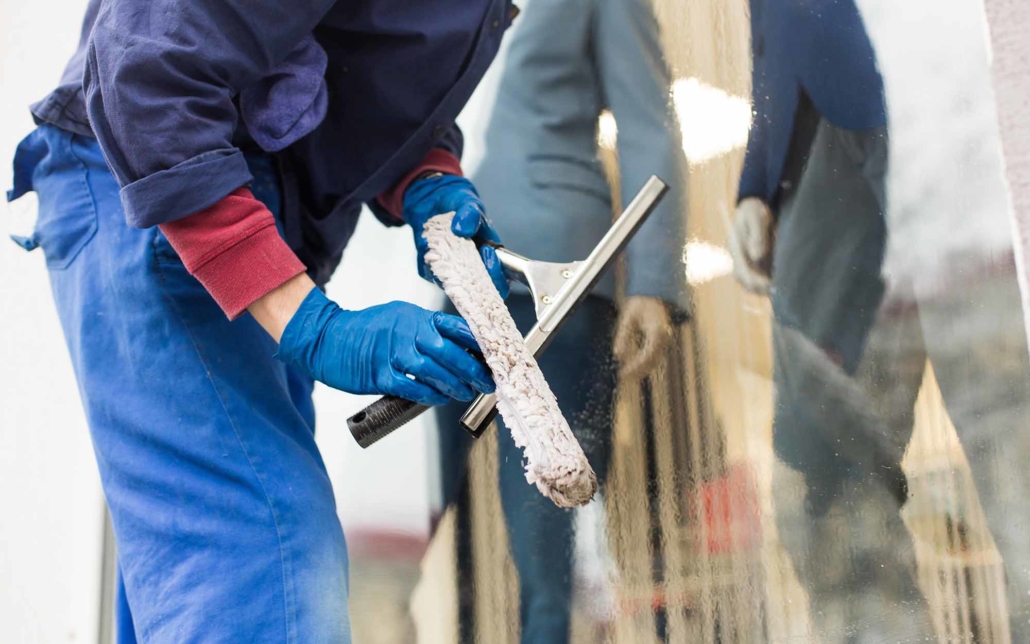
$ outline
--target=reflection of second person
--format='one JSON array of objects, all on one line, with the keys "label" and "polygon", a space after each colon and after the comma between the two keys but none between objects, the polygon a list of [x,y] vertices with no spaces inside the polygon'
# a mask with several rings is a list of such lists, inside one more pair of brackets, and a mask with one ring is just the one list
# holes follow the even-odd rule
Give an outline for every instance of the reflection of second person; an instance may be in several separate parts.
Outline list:
[{"label": "reflection of second person", "polygon": [[[813,624],[821,642],[865,642],[928,637],[932,634],[923,598],[916,584],[913,543],[897,514],[908,493],[900,463],[905,444],[901,437],[885,437],[866,421],[875,413],[867,396],[861,401],[858,375],[885,289],[881,273],[887,233],[885,183],[888,166],[888,138],[883,83],[871,43],[854,1],[816,2],[821,12],[798,0],[751,0],[754,119],[739,188],[739,201],[731,245],[737,278],[746,289],[770,296],[773,313],[774,387],[773,449],[783,465],[774,480],[778,533],[809,596]],[[879,531],[862,531],[861,516],[880,514],[885,506],[894,512]],[[840,532],[834,508],[845,508],[853,529]],[[876,618],[859,633],[849,632],[854,625]],[[839,405],[837,399],[851,397],[855,410]],[[909,607],[903,615],[891,609],[899,604]],[[795,489],[796,472],[804,481]]]},{"label": "reflection of second person", "polygon": [[[612,0],[571,3],[563,0],[534,0],[526,3],[515,28],[486,137],[486,158],[474,176],[476,185],[502,238],[513,250],[540,260],[564,262],[585,258],[612,224],[613,200],[599,157],[597,122],[602,110],[610,108],[617,122],[623,202],[632,197],[653,173],[672,185],[670,193],[628,247],[627,299],[616,305],[614,271],[607,274],[542,355],[540,363],[564,413],[603,484],[608,469],[614,388],[613,352],[624,377],[644,375],[668,344],[672,327],[685,305],[685,277],[681,259],[686,232],[681,188],[684,162],[676,123],[669,107],[670,78],[659,44],[658,26],[649,4],[642,0]],[[525,482],[521,453],[505,428],[498,431],[500,492],[512,554],[520,580],[522,642],[537,644],[568,642],[572,584],[573,512],[560,509]],[[465,406],[452,405],[439,411],[445,504],[454,502],[471,441],[457,425]],[[515,285],[507,304],[523,334],[535,323],[534,304],[528,290]]]},{"label": "reflection of second person", "polygon": [[[975,128],[974,146],[955,139],[944,146],[911,147],[914,114],[891,110],[892,137],[910,144],[895,146],[905,157],[891,159],[892,173],[902,173],[919,199],[899,199],[895,175],[890,210],[886,198],[888,144],[883,82],[861,18],[853,2],[818,2],[824,11],[812,12],[810,3],[771,2],[752,0],[755,117],[741,181],[733,247],[738,280],[750,290],[770,294],[773,307],[775,411],[772,442],[782,464],[773,480],[778,532],[809,598],[813,623],[821,642],[935,641],[929,608],[916,582],[915,543],[900,515],[909,494],[901,464],[914,430],[916,401],[930,360],[948,413],[960,439],[993,540],[1005,563],[1012,642],[1030,642],[1030,624],[1026,619],[1030,580],[1025,534],[1030,521],[1019,499],[1030,487],[1025,461],[1030,435],[1025,429],[1030,403],[1030,366],[1011,245],[989,248],[961,238],[946,223],[954,211],[988,228],[1006,220],[994,120],[975,121],[991,92],[968,82],[951,83],[945,97],[918,86],[919,118],[931,119],[936,137]],[[913,253],[898,239],[918,240],[923,256],[943,261],[940,269],[927,262],[915,275],[883,277],[883,266],[899,253]],[[966,57],[982,55],[949,38],[939,49]],[[928,175],[920,155],[945,153],[948,160]],[[924,197],[918,187],[950,195],[953,203]],[[850,421],[842,397],[849,398],[859,410]],[[895,94],[895,107],[915,99]],[[988,78],[986,56],[979,77]],[[888,232],[895,239],[888,254]]]}]

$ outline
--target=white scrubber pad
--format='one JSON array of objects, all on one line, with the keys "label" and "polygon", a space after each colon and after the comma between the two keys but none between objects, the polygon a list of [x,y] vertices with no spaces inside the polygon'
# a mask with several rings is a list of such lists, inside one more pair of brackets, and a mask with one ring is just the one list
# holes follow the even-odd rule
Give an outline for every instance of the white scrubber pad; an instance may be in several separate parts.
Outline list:
[{"label": "white scrubber pad", "polygon": [[597,479],[578,442],[560,411],[556,399],[491,280],[472,241],[458,237],[450,231],[453,213],[435,216],[425,224],[424,233],[430,249],[425,258],[450,299],[467,322],[479,344],[497,387],[498,409],[517,446],[523,449],[527,480],[560,507],[571,507],[586,504],[597,490]]}]

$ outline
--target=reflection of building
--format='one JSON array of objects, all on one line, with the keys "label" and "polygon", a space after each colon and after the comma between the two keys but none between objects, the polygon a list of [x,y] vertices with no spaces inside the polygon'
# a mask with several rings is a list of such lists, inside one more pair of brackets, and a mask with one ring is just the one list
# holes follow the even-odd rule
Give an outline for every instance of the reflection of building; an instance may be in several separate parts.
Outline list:
[{"label": "reflection of building", "polygon": [[980,508],[974,483],[955,430],[946,414],[932,369],[928,366],[916,408],[916,430],[904,464],[909,477],[912,497],[902,516],[913,534],[919,565],[919,583],[929,603],[936,633],[947,641],[969,641],[987,644],[1001,644],[1009,641],[1004,571]]}]

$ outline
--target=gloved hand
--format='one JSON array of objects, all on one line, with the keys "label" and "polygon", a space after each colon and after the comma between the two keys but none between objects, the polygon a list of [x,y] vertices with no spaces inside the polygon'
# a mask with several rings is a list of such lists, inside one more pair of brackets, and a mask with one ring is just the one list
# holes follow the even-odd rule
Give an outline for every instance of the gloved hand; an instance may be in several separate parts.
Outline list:
[{"label": "gloved hand", "polygon": [[319,289],[313,288],[284,329],[277,354],[282,361],[302,369],[315,379],[337,389],[356,394],[390,394],[428,405],[443,405],[451,398],[470,402],[474,397],[473,389],[482,393],[492,393],[495,388],[487,368],[464,349],[478,351],[478,344],[464,320],[459,317],[425,310],[409,303],[394,302],[358,311],[346,311],[327,298]]},{"label": "gloved hand", "polygon": [[[452,223],[452,230],[457,236],[496,243],[500,243],[499,237],[487,220],[484,207],[472,183],[460,176],[444,175],[416,180],[406,190],[403,201],[403,218],[412,228],[418,253],[418,269],[420,276],[429,281],[439,284],[424,259],[429,244],[423,237],[423,226],[430,218],[443,213],[456,212]],[[503,299],[509,295],[509,285],[495,251],[488,246],[482,246],[480,254],[495,286]]]},{"label": "gloved hand", "polygon": [[734,264],[734,275],[743,288],[757,294],[768,294],[770,289],[770,263],[775,223],[771,212],[765,202],[755,197],[747,197],[739,203],[730,233],[729,248]]},{"label": "gloved hand", "polygon": [[613,342],[613,354],[620,363],[619,370],[620,377],[631,380],[642,378],[650,372],[663,355],[672,337],[672,323],[668,308],[661,299],[647,296],[630,296],[623,304],[620,310]]}]

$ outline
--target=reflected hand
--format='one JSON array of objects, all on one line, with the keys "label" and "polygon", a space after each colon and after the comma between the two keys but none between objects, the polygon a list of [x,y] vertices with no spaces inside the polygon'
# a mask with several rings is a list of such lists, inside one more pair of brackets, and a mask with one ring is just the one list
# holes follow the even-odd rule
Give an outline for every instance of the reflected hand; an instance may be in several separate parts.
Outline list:
[{"label": "reflected hand", "polygon": [[747,197],[739,203],[730,233],[729,248],[734,264],[734,276],[744,289],[760,295],[767,295],[770,290],[770,272],[769,268],[775,224],[772,214],[765,202],[755,197]]},{"label": "reflected hand", "polygon": [[620,310],[613,342],[613,353],[620,364],[619,373],[622,378],[634,380],[639,379],[647,375],[662,357],[671,340],[673,327],[668,308],[661,299],[647,296],[632,296],[627,299]]}]

